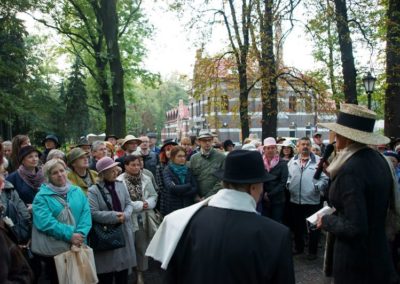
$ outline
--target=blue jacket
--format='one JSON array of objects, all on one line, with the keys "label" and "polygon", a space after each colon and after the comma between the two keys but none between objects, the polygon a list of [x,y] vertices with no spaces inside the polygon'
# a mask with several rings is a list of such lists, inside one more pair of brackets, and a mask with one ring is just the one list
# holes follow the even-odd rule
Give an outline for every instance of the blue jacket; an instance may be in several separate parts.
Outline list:
[{"label": "blue jacket", "polygon": [[42,185],[32,204],[33,225],[40,231],[59,240],[69,242],[74,233],[79,233],[87,237],[92,225],[91,214],[88,199],[79,187],[72,185],[66,196],[66,200],[71,212],[75,219],[76,227],[58,222],[57,217],[64,208],[62,204],[54,197],[57,194],[49,188],[46,184],[42,184]]},{"label": "blue jacket", "polygon": [[33,188],[26,183],[21,177],[17,171],[16,171],[7,176],[6,180],[13,184],[14,187],[18,193],[19,197],[22,199],[25,204],[32,204],[35,196],[38,191]]}]

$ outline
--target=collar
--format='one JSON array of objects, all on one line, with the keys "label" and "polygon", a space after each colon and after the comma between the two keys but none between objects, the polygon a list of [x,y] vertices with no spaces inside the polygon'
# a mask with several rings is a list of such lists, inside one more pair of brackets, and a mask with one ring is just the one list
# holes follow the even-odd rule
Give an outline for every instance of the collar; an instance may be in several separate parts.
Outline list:
[{"label": "collar", "polygon": [[209,152],[208,153],[204,153],[203,149],[201,147],[200,150],[201,156],[205,157],[206,158],[210,157],[212,154],[214,150],[214,148],[211,148]]},{"label": "collar", "polygon": [[210,206],[219,208],[236,210],[241,211],[256,213],[256,203],[254,199],[250,194],[243,192],[231,189],[221,189],[212,197],[208,204]]}]

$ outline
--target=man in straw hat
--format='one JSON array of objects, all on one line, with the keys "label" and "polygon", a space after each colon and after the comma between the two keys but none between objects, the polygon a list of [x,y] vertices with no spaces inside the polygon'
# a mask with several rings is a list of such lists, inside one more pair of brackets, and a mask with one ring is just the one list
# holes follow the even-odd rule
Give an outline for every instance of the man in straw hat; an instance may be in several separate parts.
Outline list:
[{"label": "man in straw hat", "polygon": [[[326,170],[332,179],[329,191],[329,199],[331,204],[336,210],[336,214],[320,216],[317,225],[335,236],[335,242],[333,246],[333,276],[336,283],[399,283],[389,253],[388,240],[385,230],[385,223],[394,183],[390,167],[387,160],[379,153],[367,145],[377,145],[390,143],[388,138],[373,132],[376,114],[372,111],[360,106],[351,104],[343,104],[338,114],[336,123],[321,123],[320,126],[327,128],[336,133],[336,146],[338,154]],[[325,263],[332,263],[328,258]],[[330,271],[329,266],[325,270]]]},{"label": "man in straw hat", "polygon": [[135,152],[142,141],[138,138],[133,135],[127,135],[124,139],[121,144],[121,147],[125,152],[123,156],[117,159],[116,158],[116,162],[120,162],[119,163],[120,168],[122,168],[122,172],[126,171],[125,170],[124,161],[126,156],[131,155]]},{"label": "man in straw hat", "polygon": [[237,150],[227,155],[224,171],[215,172],[217,177],[223,180],[224,188],[209,198],[192,206],[173,212],[167,215],[150,244],[145,254],[161,262],[161,267],[166,270],[166,283],[212,283],[216,284],[223,283],[294,283],[294,275],[291,251],[291,237],[288,228],[268,218],[262,217],[256,213],[256,205],[263,190],[263,182],[270,180],[272,175],[265,171],[261,155],[257,151]]}]

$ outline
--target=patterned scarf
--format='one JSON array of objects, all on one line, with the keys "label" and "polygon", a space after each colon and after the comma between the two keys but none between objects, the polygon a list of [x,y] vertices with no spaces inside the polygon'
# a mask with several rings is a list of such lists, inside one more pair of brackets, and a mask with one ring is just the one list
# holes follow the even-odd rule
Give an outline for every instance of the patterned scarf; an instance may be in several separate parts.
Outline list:
[{"label": "patterned scarf", "polygon": [[137,175],[130,175],[127,173],[126,172],[124,176],[125,180],[131,200],[134,201],[141,201],[142,199],[142,181],[141,176],[142,178],[142,172],[141,172]]},{"label": "patterned scarf", "polygon": [[268,160],[268,159],[264,154],[263,156],[264,166],[267,171],[269,172],[278,164],[279,160],[279,155],[275,155],[272,159],[273,160]]},{"label": "patterned scarf", "polygon": [[22,165],[21,164],[17,171],[20,176],[24,181],[26,183],[36,191],[38,191],[38,190],[41,185],[45,180],[42,169],[40,168],[36,168],[36,172],[34,173],[28,170]]},{"label": "patterned scarf", "polygon": [[184,184],[185,183],[185,179],[187,174],[188,168],[186,165],[179,165],[172,162],[170,162],[169,166],[171,170],[178,178],[180,182],[180,184]]}]

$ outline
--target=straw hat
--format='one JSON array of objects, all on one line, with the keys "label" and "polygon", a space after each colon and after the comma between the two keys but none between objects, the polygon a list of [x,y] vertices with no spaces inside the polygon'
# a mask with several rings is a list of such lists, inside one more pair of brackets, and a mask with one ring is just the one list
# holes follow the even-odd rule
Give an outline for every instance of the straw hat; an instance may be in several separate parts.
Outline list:
[{"label": "straw hat", "polygon": [[361,106],[352,104],[342,104],[340,110],[338,114],[336,123],[319,123],[319,126],[329,129],[351,140],[361,143],[371,145],[375,145],[386,144],[390,142],[390,139],[380,134],[373,132],[374,126],[376,119],[376,113]]},{"label": "straw hat", "polygon": [[138,146],[139,145],[143,142],[140,139],[132,135],[127,135],[124,139],[121,145],[122,148],[124,148],[124,145],[129,141],[133,141],[137,142]]}]

